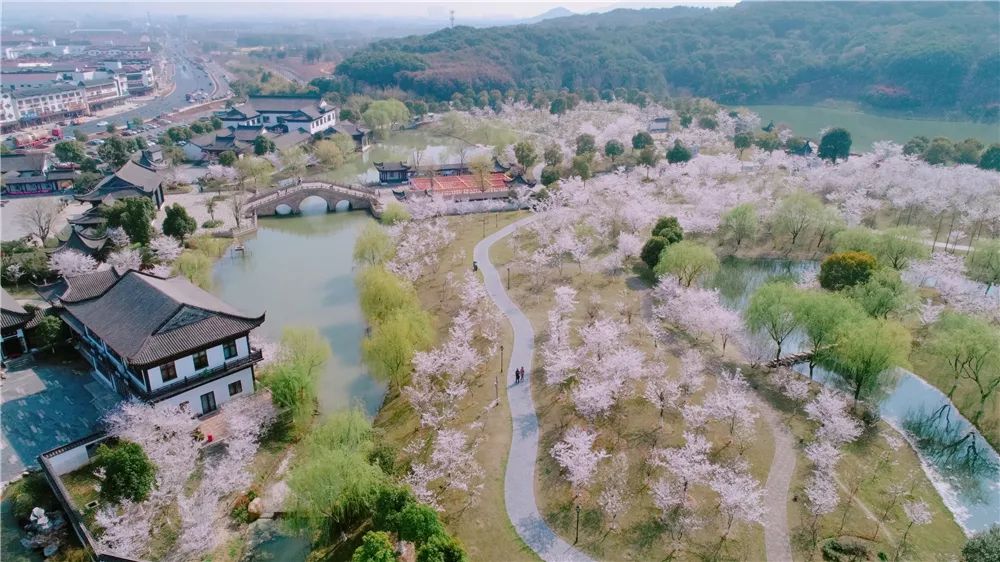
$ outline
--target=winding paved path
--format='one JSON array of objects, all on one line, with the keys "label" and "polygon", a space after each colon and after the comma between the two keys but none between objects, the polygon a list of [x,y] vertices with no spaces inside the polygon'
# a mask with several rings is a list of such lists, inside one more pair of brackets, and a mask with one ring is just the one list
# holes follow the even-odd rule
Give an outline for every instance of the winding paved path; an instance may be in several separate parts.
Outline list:
[{"label": "winding paved path", "polygon": [[534,346],[534,333],[529,320],[505,292],[500,275],[490,261],[489,252],[492,245],[510,234],[518,228],[536,219],[539,215],[533,215],[511,224],[484,239],[475,246],[473,257],[481,269],[487,291],[500,310],[511,322],[514,340],[507,373],[507,392],[513,425],[512,441],[505,474],[505,501],[508,517],[521,538],[541,559],[548,561],[590,561],[589,557],[557,536],[546,523],[538,509],[534,489],[534,478],[539,437],[538,424],[529,383],[514,385],[514,369],[523,366],[531,375]]},{"label": "winding paved path", "polygon": [[764,420],[771,429],[773,436],[774,455],[767,480],[764,486],[764,500],[767,510],[764,523],[765,551],[768,562],[792,562],[792,557],[787,510],[789,489],[796,465],[795,442],[793,437],[774,409],[762,401],[759,401],[759,409]]}]

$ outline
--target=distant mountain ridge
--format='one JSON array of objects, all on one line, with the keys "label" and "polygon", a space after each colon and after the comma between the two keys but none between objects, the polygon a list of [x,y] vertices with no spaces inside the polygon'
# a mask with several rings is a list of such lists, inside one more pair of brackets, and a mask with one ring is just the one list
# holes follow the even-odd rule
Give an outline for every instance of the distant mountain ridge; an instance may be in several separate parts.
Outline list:
[{"label": "distant mountain ridge", "polygon": [[877,108],[921,114],[959,114],[978,119],[996,120],[1000,106],[1000,55],[997,51],[1000,3],[892,2],[749,2],[726,8],[619,9],[599,14],[576,14],[544,19],[536,23],[477,29],[459,26],[420,36],[380,41],[354,53],[338,66],[338,74],[376,87],[393,86],[445,100],[455,92],[520,89],[568,89],[576,91],[632,88],[658,94],[706,96],[728,104],[761,103],[807,103],[830,98],[860,102]]}]

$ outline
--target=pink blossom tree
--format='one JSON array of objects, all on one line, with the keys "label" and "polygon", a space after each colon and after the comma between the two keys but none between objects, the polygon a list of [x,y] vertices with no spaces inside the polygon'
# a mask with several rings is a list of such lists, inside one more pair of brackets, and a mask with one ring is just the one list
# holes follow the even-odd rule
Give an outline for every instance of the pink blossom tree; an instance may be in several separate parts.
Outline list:
[{"label": "pink blossom tree", "polygon": [[122,248],[109,254],[106,261],[107,264],[117,269],[132,270],[140,270],[142,266],[142,256],[138,249],[131,248]]},{"label": "pink blossom tree", "polygon": [[609,456],[604,449],[595,449],[594,444],[597,438],[597,432],[576,426],[567,430],[562,439],[551,448],[550,453],[562,470],[576,497],[590,485],[595,475],[599,462]]},{"label": "pink blossom tree", "polygon": [[441,511],[439,500],[443,493],[451,491],[463,494],[470,502],[476,497],[481,489],[484,475],[482,468],[476,460],[466,434],[460,430],[444,429],[439,431],[435,437],[432,451],[428,462],[413,463],[411,473],[404,479],[411,487],[418,498]]},{"label": "pink blossom tree", "polygon": [[49,267],[62,277],[72,277],[86,274],[95,271],[98,265],[95,259],[76,250],[64,250],[52,254],[49,260]]}]

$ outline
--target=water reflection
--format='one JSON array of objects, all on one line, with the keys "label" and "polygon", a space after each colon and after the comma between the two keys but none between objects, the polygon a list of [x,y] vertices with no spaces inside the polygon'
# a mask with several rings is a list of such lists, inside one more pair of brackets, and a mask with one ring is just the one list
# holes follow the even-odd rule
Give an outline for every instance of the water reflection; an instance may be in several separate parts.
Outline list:
[{"label": "water reflection", "polygon": [[[1000,522],[1000,458],[968,420],[958,414],[944,394],[909,371],[897,369],[885,375],[871,401],[877,404],[882,417],[896,428],[905,431],[927,466],[928,475],[959,523],[968,530],[978,531]],[[818,263],[810,261],[768,260],[749,260],[728,257],[709,285],[719,290],[725,305],[745,311],[751,294],[767,280],[782,277],[802,278],[804,274],[815,272]],[[816,380],[838,388],[847,388],[844,379],[833,372],[817,367],[814,374]],[[782,345],[788,354],[800,351],[806,346],[803,333],[793,333]],[[808,366],[799,364],[795,369],[808,377]]]},{"label": "water reflection", "polygon": [[267,318],[262,328],[265,335],[277,342],[285,326],[314,326],[330,343],[333,355],[320,379],[319,400],[321,412],[328,412],[360,403],[369,415],[375,415],[384,395],[384,387],[370,377],[361,360],[360,344],[364,334],[365,324],[360,310],[352,265],[352,254],[354,243],[362,227],[371,219],[366,213],[353,212],[260,219],[258,233],[246,241],[246,257],[222,258],[214,269],[214,292],[228,302],[249,312],[266,310]]}]

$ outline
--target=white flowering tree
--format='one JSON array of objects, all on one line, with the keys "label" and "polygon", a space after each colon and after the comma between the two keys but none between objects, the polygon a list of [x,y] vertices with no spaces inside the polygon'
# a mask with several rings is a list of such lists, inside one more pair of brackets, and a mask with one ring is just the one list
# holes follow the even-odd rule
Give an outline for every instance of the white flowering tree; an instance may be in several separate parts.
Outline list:
[{"label": "white flowering tree", "polygon": [[54,253],[49,259],[49,267],[61,277],[72,277],[82,275],[93,272],[97,269],[98,265],[97,261],[93,258],[76,250],[69,249]]}]

